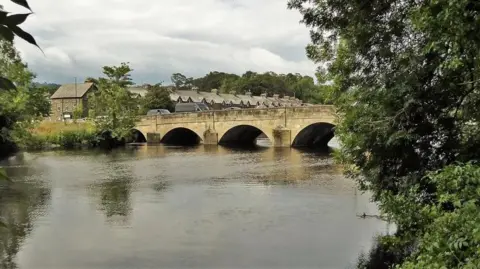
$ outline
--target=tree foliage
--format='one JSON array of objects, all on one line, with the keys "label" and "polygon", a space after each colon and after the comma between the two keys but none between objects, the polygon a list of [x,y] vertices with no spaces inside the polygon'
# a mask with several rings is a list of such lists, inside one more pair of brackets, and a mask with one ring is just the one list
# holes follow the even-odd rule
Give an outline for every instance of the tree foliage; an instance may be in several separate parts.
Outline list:
[{"label": "tree foliage", "polygon": [[49,113],[50,107],[47,97],[43,95],[43,91],[32,86],[32,81],[35,75],[28,70],[28,66],[22,61],[18,52],[10,41],[0,40],[0,72],[4,78],[14,82],[17,87],[4,91],[0,91],[0,158],[4,157],[16,149],[15,142],[15,138],[14,134],[16,130],[24,127],[30,125],[31,120]]},{"label": "tree foliage", "polygon": [[126,87],[134,85],[134,84],[131,78],[131,74],[130,74],[133,70],[129,65],[129,63],[122,62],[119,66],[103,66],[103,74],[107,77],[101,78],[97,80],[93,80],[92,82],[96,82],[103,85],[108,84],[113,84],[117,85],[122,88],[126,88]]},{"label": "tree foliage", "polygon": [[95,123],[97,129],[103,132],[108,132],[114,139],[122,139],[126,137],[130,134],[131,129],[135,126],[136,114],[138,110],[137,102],[127,90],[127,86],[131,84],[130,73],[132,70],[125,62],[118,66],[107,66],[103,67],[103,72],[105,76],[97,79],[97,83],[98,91],[91,93],[89,100],[89,116]]},{"label": "tree foliage", "polygon": [[[19,37],[27,42],[36,46],[40,48],[33,37],[22,29],[20,27],[21,24],[26,21],[27,17],[33,13],[17,14],[10,14],[2,8],[4,7],[0,5],[0,40],[5,40],[9,42],[13,42],[15,36]],[[7,90],[15,88],[15,84],[9,79],[2,75],[0,78],[0,89]],[[12,0],[10,1],[25,8],[31,11],[31,8],[26,0]]]},{"label": "tree foliage", "polygon": [[191,89],[194,87],[200,91],[210,91],[217,88],[222,93],[227,93],[234,92],[240,94],[244,94],[249,91],[254,95],[259,95],[265,93],[270,96],[277,94],[282,97],[283,95],[294,96],[306,102],[313,103],[324,103],[328,102],[327,94],[329,87],[322,84],[315,84],[314,78],[296,73],[280,74],[272,72],[259,73],[248,71],[240,76],[239,75],[216,71],[212,71],[202,77],[196,78],[188,78],[184,75],[177,73],[172,75],[172,81],[177,89],[182,90]]},{"label": "tree foliage", "polygon": [[[478,1],[470,0],[403,1],[389,0],[361,1],[333,0],[290,0],[289,7],[300,11],[303,16],[303,21],[311,30],[311,43],[306,50],[308,57],[323,67],[319,69],[321,75],[334,83],[328,96],[335,101],[341,119],[335,131],[343,146],[337,158],[352,170],[347,173],[357,180],[361,189],[371,191],[382,212],[398,225],[397,239],[402,241],[402,246],[416,246],[430,229],[441,229],[445,227],[443,216],[431,216],[425,213],[424,208],[438,203],[441,198],[438,182],[426,176],[430,171],[436,171],[458,162],[477,161],[479,156],[480,131],[478,127],[480,98],[479,92],[480,18],[480,5]],[[439,259],[426,261],[415,268],[451,268],[448,262]],[[477,222],[477,218],[449,215],[457,221]],[[478,263],[478,254],[462,253]],[[415,252],[411,258],[421,260],[423,256]],[[452,180],[464,180],[452,176]]]},{"label": "tree foliage", "polygon": [[469,163],[463,165],[449,165],[441,171],[427,174],[428,179],[436,185],[438,198],[436,202],[422,207],[421,212],[429,221],[414,253],[400,268],[404,269],[425,268],[439,269],[444,268],[460,268],[469,269],[480,268],[480,205],[479,201],[480,193],[480,166]]},{"label": "tree foliage", "polygon": [[170,111],[174,111],[174,104],[170,98],[170,92],[159,84],[155,84],[157,85],[152,85],[147,88],[147,92],[145,96],[141,100],[141,105],[143,114],[147,113],[149,109],[167,109]]},{"label": "tree foliage", "polygon": [[192,82],[193,82],[193,78],[188,78],[184,75],[180,73],[175,73],[171,75],[171,80],[177,90],[184,90],[191,89],[193,85]]}]

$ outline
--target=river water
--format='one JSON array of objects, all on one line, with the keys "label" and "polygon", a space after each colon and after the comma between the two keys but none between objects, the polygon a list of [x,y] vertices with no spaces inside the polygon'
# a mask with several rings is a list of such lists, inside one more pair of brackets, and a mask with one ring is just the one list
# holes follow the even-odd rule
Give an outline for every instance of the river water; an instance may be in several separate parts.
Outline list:
[{"label": "river water", "polygon": [[369,250],[374,234],[386,232],[388,225],[376,219],[360,219],[356,214],[377,214],[376,207],[370,203],[368,195],[359,193],[351,181],[343,177],[339,169],[326,154],[287,149],[277,149],[266,147],[247,149],[199,146],[195,147],[137,146],[106,153],[91,151],[27,153],[20,154],[2,163],[14,183],[0,187],[0,214],[8,228],[0,228],[0,256],[2,268],[48,269],[199,268],[351,268],[361,250]]}]

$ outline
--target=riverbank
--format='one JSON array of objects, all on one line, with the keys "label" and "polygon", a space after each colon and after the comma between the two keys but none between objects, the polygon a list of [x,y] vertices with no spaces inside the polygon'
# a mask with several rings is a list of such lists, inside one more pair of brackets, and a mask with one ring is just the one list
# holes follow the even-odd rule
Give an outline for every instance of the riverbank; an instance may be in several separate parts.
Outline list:
[{"label": "riverbank", "polygon": [[95,147],[98,142],[98,131],[92,123],[88,122],[74,122],[70,123],[58,122],[49,122],[43,121],[32,128],[25,131],[27,132],[17,139],[17,143],[20,149],[25,150],[45,150],[59,148],[68,149],[90,147]]}]

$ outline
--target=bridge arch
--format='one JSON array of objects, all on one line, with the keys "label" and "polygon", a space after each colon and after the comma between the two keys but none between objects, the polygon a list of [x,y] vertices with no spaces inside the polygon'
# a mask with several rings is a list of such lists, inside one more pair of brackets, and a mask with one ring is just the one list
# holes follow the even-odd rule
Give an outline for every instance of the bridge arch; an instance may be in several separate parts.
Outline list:
[{"label": "bridge arch", "polygon": [[163,135],[160,142],[165,144],[176,145],[196,145],[201,143],[202,141],[202,135],[201,135],[197,132],[191,129],[184,127],[177,127],[170,130],[169,130]]},{"label": "bridge arch", "polygon": [[225,145],[254,145],[257,138],[263,133],[273,144],[273,138],[271,132],[269,132],[260,127],[252,125],[246,124],[240,124],[227,129],[223,133],[219,133],[218,138],[219,136],[218,144]]},{"label": "bridge arch", "polygon": [[147,138],[146,134],[145,134],[141,131],[139,129],[133,128],[131,131],[132,135],[131,140],[135,143],[145,143],[147,142]]},{"label": "bridge arch", "polygon": [[328,143],[334,136],[334,131],[335,125],[331,123],[325,122],[316,122],[318,123],[313,123],[305,127],[298,132],[294,137],[292,143],[292,147],[301,148],[299,147],[318,148],[324,148],[328,147]]}]

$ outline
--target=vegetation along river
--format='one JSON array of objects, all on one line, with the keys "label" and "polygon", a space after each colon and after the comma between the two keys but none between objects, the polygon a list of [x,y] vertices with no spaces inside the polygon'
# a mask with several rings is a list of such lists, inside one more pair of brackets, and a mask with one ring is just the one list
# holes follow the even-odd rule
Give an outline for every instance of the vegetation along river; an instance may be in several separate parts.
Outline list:
[{"label": "vegetation along river", "polygon": [[327,155],[291,149],[277,149],[266,147],[251,149],[232,149],[221,147],[171,147],[161,146],[136,146],[107,153],[87,151],[61,151],[20,154],[1,163],[15,183],[1,186],[0,213],[8,228],[0,230],[0,251],[3,268],[45,269],[126,268],[350,268],[362,250],[368,251],[374,235],[388,231],[388,224],[374,218],[359,219],[356,214],[376,214],[377,210],[366,195],[356,190],[353,182],[345,178]]}]

